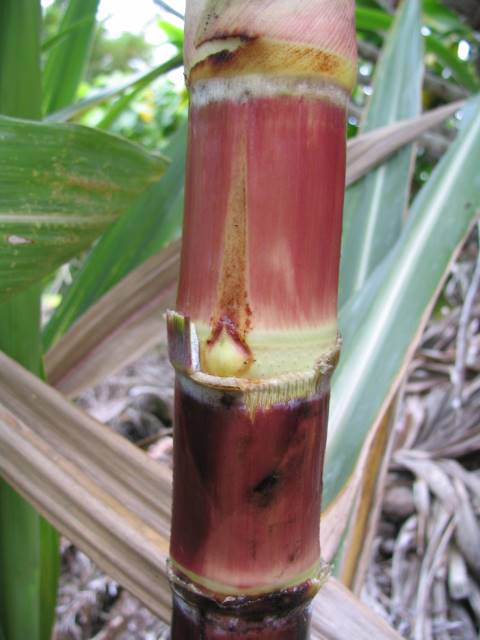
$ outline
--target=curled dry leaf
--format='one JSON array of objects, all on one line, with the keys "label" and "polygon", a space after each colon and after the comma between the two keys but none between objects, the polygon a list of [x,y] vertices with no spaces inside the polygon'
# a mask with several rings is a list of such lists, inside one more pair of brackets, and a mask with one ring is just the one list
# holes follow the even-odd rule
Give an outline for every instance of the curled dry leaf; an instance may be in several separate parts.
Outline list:
[{"label": "curled dry leaf", "polygon": [[463,556],[455,546],[451,546],[449,554],[448,571],[448,585],[450,596],[455,600],[461,600],[469,597],[470,590],[470,584],[466,564]]}]

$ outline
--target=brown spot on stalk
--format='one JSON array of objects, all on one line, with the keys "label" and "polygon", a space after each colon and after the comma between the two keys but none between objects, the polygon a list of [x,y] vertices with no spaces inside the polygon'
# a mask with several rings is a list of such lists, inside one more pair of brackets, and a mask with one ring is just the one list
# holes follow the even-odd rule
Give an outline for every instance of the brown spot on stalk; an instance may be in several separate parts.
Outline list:
[{"label": "brown spot on stalk", "polygon": [[251,310],[248,303],[247,288],[247,247],[246,156],[245,141],[241,140],[239,144],[232,164],[231,185],[228,201],[228,208],[224,233],[224,248],[218,285],[216,308],[211,322],[212,330],[202,351],[202,368],[210,374],[222,376],[238,376],[247,372],[253,361],[253,355],[247,343],[247,335],[251,327]]},{"label": "brown spot on stalk", "polygon": [[272,503],[275,498],[276,492],[277,491],[281,476],[276,470],[262,479],[253,489],[252,501],[258,506],[262,508],[266,508]]},{"label": "brown spot on stalk", "polygon": [[222,65],[226,63],[234,57],[235,53],[227,49],[218,52],[210,56],[211,62],[214,64]]},{"label": "brown spot on stalk", "polygon": [[235,397],[230,393],[225,393],[221,395],[220,401],[221,405],[228,409],[234,408],[236,403],[235,401]]}]

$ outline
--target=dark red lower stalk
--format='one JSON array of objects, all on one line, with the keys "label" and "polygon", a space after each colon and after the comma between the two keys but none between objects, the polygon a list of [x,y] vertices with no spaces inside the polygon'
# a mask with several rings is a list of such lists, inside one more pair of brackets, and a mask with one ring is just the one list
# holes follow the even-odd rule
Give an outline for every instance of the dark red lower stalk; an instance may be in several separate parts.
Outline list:
[{"label": "dark red lower stalk", "polygon": [[177,378],[174,465],[175,470],[171,552],[174,599],[173,639],[198,638],[199,621],[203,623],[205,639],[229,638],[302,639],[308,637],[309,604],[318,587],[320,570],[319,517],[329,395],[327,385],[308,398],[293,400],[251,413],[245,405],[243,393],[206,388],[179,374]]},{"label": "dark red lower stalk", "polygon": [[212,596],[207,596],[194,592],[188,584],[183,585],[181,577],[177,575],[171,580],[173,593],[172,639],[188,640],[305,640],[309,633],[311,613],[311,601],[317,590],[316,581],[307,581],[301,586],[283,590],[267,596],[230,598],[228,603]]}]

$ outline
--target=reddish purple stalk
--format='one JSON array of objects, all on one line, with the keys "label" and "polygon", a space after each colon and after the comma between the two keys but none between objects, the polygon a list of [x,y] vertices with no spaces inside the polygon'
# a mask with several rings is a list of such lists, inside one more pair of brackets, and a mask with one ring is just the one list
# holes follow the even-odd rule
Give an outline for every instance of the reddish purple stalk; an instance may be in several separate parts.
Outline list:
[{"label": "reddish purple stalk", "polygon": [[169,352],[177,373],[175,409],[174,492],[171,549],[171,579],[174,596],[173,639],[306,640],[310,602],[321,582],[319,531],[323,458],[326,438],[330,377],[338,356],[336,317],[338,275],[345,168],[345,119],[348,91],[354,79],[353,0],[193,0],[187,4],[186,63],[190,89],[189,136],[182,263],[176,313],[169,313]]},{"label": "reddish purple stalk", "polygon": [[[258,353],[250,349],[249,340],[254,330],[317,328],[335,320],[345,156],[343,108],[319,98],[278,97],[219,102],[191,108],[184,240],[177,310],[209,328],[210,335],[199,355],[201,368],[209,374],[208,352],[226,332],[243,360],[236,375],[250,380]],[[320,565],[319,530],[323,459],[328,415],[328,379],[336,357],[327,360],[323,384],[312,384],[310,391],[281,400],[251,408],[243,392],[222,387],[222,378],[206,386],[178,368],[175,407],[174,489],[171,552],[174,595],[173,639],[200,638],[307,638],[309,603],[317,588]],[[185,347],[185,341],[172,338],[171,347]],[[287,351],[283,373],[288,375],[290,363]]]},{"label": "reddish purple stalk", "polygon": [[[190,110],[189,142],[182,266],[177,306],[181,313],[209,323],[214,309],[218,306],[218,283],[222,276],[222,262],[217,258],[223,254],[231,185],[234,178],[240,150],[245,153],[246,195],[246,255],[229,255],[233,273],[226,285],[232,295],[239,287],[248,288],[248,301],[256,328],[288,328],[294,326],[317,326],[323,322],[335,319],[345,167],[345,112],[343,108],[319,98],[276,97],[210,103]],[[244,272],[239,286],[237,273],[242,267]]]},{"label": "reddish purple stalk", "polygon": [[172,523],[171,558],[182,568],[221,585],[228,585],[233,593],[244,593],[270,585],[289,584],[302,574],[316,574],[319,561],[319,514],[321,494],[321,478],[329,396],[324,392],[315,397],[276,405],[267,410],[258,410],[253,417],[246,411],[241,398],[215,391],[207,391],[209,402],[205,402],[205,391],[180,376],[177,381],[176,396],[174,509]]},{"label": "reddish purple stalk", "polygon": [[228,605],[218,603],[210,598],[193,594],[189,588],[184,588],[174,580],[173,585],[173,605],[172,638],[182,640],[303,640],[309,635],[311,608],[311,600],[317,589],[316,585],[312,585],[308,582],[284,592],[277,592],[272,596],[254,599],[240,598]]}]

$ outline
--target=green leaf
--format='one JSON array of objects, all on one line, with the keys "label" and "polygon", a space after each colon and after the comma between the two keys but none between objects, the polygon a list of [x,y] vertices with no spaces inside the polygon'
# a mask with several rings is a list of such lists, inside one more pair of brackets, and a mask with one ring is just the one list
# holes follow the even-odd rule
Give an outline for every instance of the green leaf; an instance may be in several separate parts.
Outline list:
[{"label": "green leaf", "polygon": [[[372,271],[388,253],[397,240],[402,228],[409,192],[409,179],[413,158],[413,147],[409,145],[397,153],[389,160],[347,190],[344,213],[339,301],[341,306],[357,291],[361,288]],[[369,103],[365,121],[361,124],[360,131],[365,133],[397,121],[415,117],[421,112],[421,91],[423,67],[423,50],[421,34],[420,9],[418,0],[411,0],[403,4],[397,15],[391,31],[388,35],[376,69],[372,97]]]},{"label": "green leaf", "polygon": [[467,89],[471,91],[476,91],[479,87],[479,81],[472,72],[469,65],[464,61],[457,57],[457,53],[451,50],[438,38],[432,35],[427,35],[425,38],[426,50],[430,53],[435,55],[441,64],[450,69],[454,78]]},{"label": "green leaf", "polygon": [[[479,83],[466,62],[459,59],[457,55],[445,46],[440,39],[435,36],[430,34],[425,36],[425,44],[427,52],[435,55],[441,64],[450,69],[454,78],[465,87],[471,91],[475,91],[479,87]],[[361,7],[357,7],[356,12],[356,20],[357,30],[370,32],[381,31],[387,31],[390,27],[393,21],[393,17],[385,12],[375,9]]]},{"label": "green leaf", "polygon": [[0,5],[0,113],[17,117],[36,118],[41,118],[41,82],[39,48],[40,16],[40,7],[38,2],[29,0],[1,0]]},{"label": "green leaf", "polygon": [[45,330],[44,341],[46,347],[51,346],[73,323],[87,308],[133,269],[167,244],[180,230],[183,208],[184,171],[187,127],[185,122],[174,136],[166,152],[171,159],[171,164],[164,177],[147,192],[138,203],[129,210],[101,239],[92,251],[81,269],[75,276],[60,306],[54,313]]},{"label": "green leaf", "polygon": [[0,603],[0,616],[6,640],[40,639],[40,603],[39,599],[40,579],[40,548],[39,517],[30,505],[26,502],[4,481],[0,479],[0,568],[2,572],[1,584],[2,596]]},{"label": "green leaf", "polygon": [[166,20],[159,20],[159,26],[168,38],[168,42],[176,46],[180,49],[184,48],[183,47],[184,41],[184,29],[177,26]]},{"label": "green leaf", "polygon": [[393,21],[391,16],[385,12],[377,9],[356,6],[356,26],[358,30],[373,31],[387,31],[391,26]]},{"label": "green leaf", "polygon": [[115,136],[77,125],[49,125],[23,120],[0,117],[0,173],[5,178],[0,189],[0,301],[40,280],[63,263],[87,247],[111,224],[130,207],[137,197],[163,174],[166,164],[163,158],[149,154],[138,146]]},{"label": "green leaf", "polygon": [[74,100],[87,62],[95,27],[95,18],[99,0],[69,0],[67,7],[59,28],[59,34],[67,35],[54,47],[50,49],[45,68],[43,90],[43,111],[47,114],[66,106]]},{"label": "green leaf", "polygon": [[[58,535],[21,496],[1,479],[0,484],[0,637],[4,640],[50,640],[54,615],[59,564]],[[41,114],[40,44],[39,39],[41,16],[40,3],[35,0],[3,0],[0,4],[0,113],[18,117],[39,118]],[[42,372],[40,333],[40,291],[36,287],[19,295],[9,302],[0,305],[0,348],[39,376]],[[6,175],[2,170],[3,182]]]},{"label": "green leaf", "polygon": [[[44,122],[51,123],[68,121],[82,114],[90,109],[123,92],[129,89],[136,90],[134,89],[142,90],[148,86],[151,82],[161,75],[171,70],[180,66],[184,62],[181,57],[174,56],[172,59],[147,72],[134,75],[123,82],[93,92],[85,98],[49,115],[44,118]],[[128,102],[124,106],[130,102],[134,95],[129,94]]]},{"label": "green leaf", "polygon": [[[2,480],[0,480],[0,621],[6,640],[50,640],[55,605],[59,564],[58,535],[27,502]],[[40,290],[36,287],[17,296],[8,303],[0,305],[0,349],[15,359],[37,375],[42,374],[41,359],[41,347],[39,338],[40,324]]]},{"label": "green leaf", "polygon": [[85,17],[76,21],[54,35],[42,43],[41,49],[44,54],[61,42],[69,35],[73,32],[82,27],[96,23],[95,22],[95,18],[90,16]]},{"label": "green leaf", "polygon": [[468,105],[468,117],[458,138],[435,169],[431,177],[414,201],[407,223],[393,251],[375,270],[365,286],[342,311],[340,318],[344,342],[342,356],[333,380],[332,396],[324,482],[324,509],[333,502],[348,482],[367,434],[382,414],[382,410],[394,393],[419,332],[424,324],[450,261],[474,220],[480,199],[480,177],[478,170],[480,159],[480,97],[475,97]]},{"label": "green leaf", "polygon": [[98,128],[105,129],[109,128],[135,97],[149,85],[155,79],[171,70],[180,67],[183,63],[183,55],[179,53],[163,64],[151,71],[136,83],[131,92],[121,97],[116,101],[98,124]]},{"label": "green leaf", "polygon": [[[58,534],[34,509],[31,505],[0,479],[0,619],[6,640],[50,640],[54,619],[59,568]],[[40,289],[36,287],[17,296],[10,302],[0,306],[0,349],[11,356],[37,375],[42,376],[40,333]]]},{"label": "green leaf", "polygon": [[443,4],[441,0],[423,0],[423,14],[426,25],[438,32],[445,35],[453,32],[466,35],[471,36],[471,30],[460,20],[459,15],[450,10]]}]

